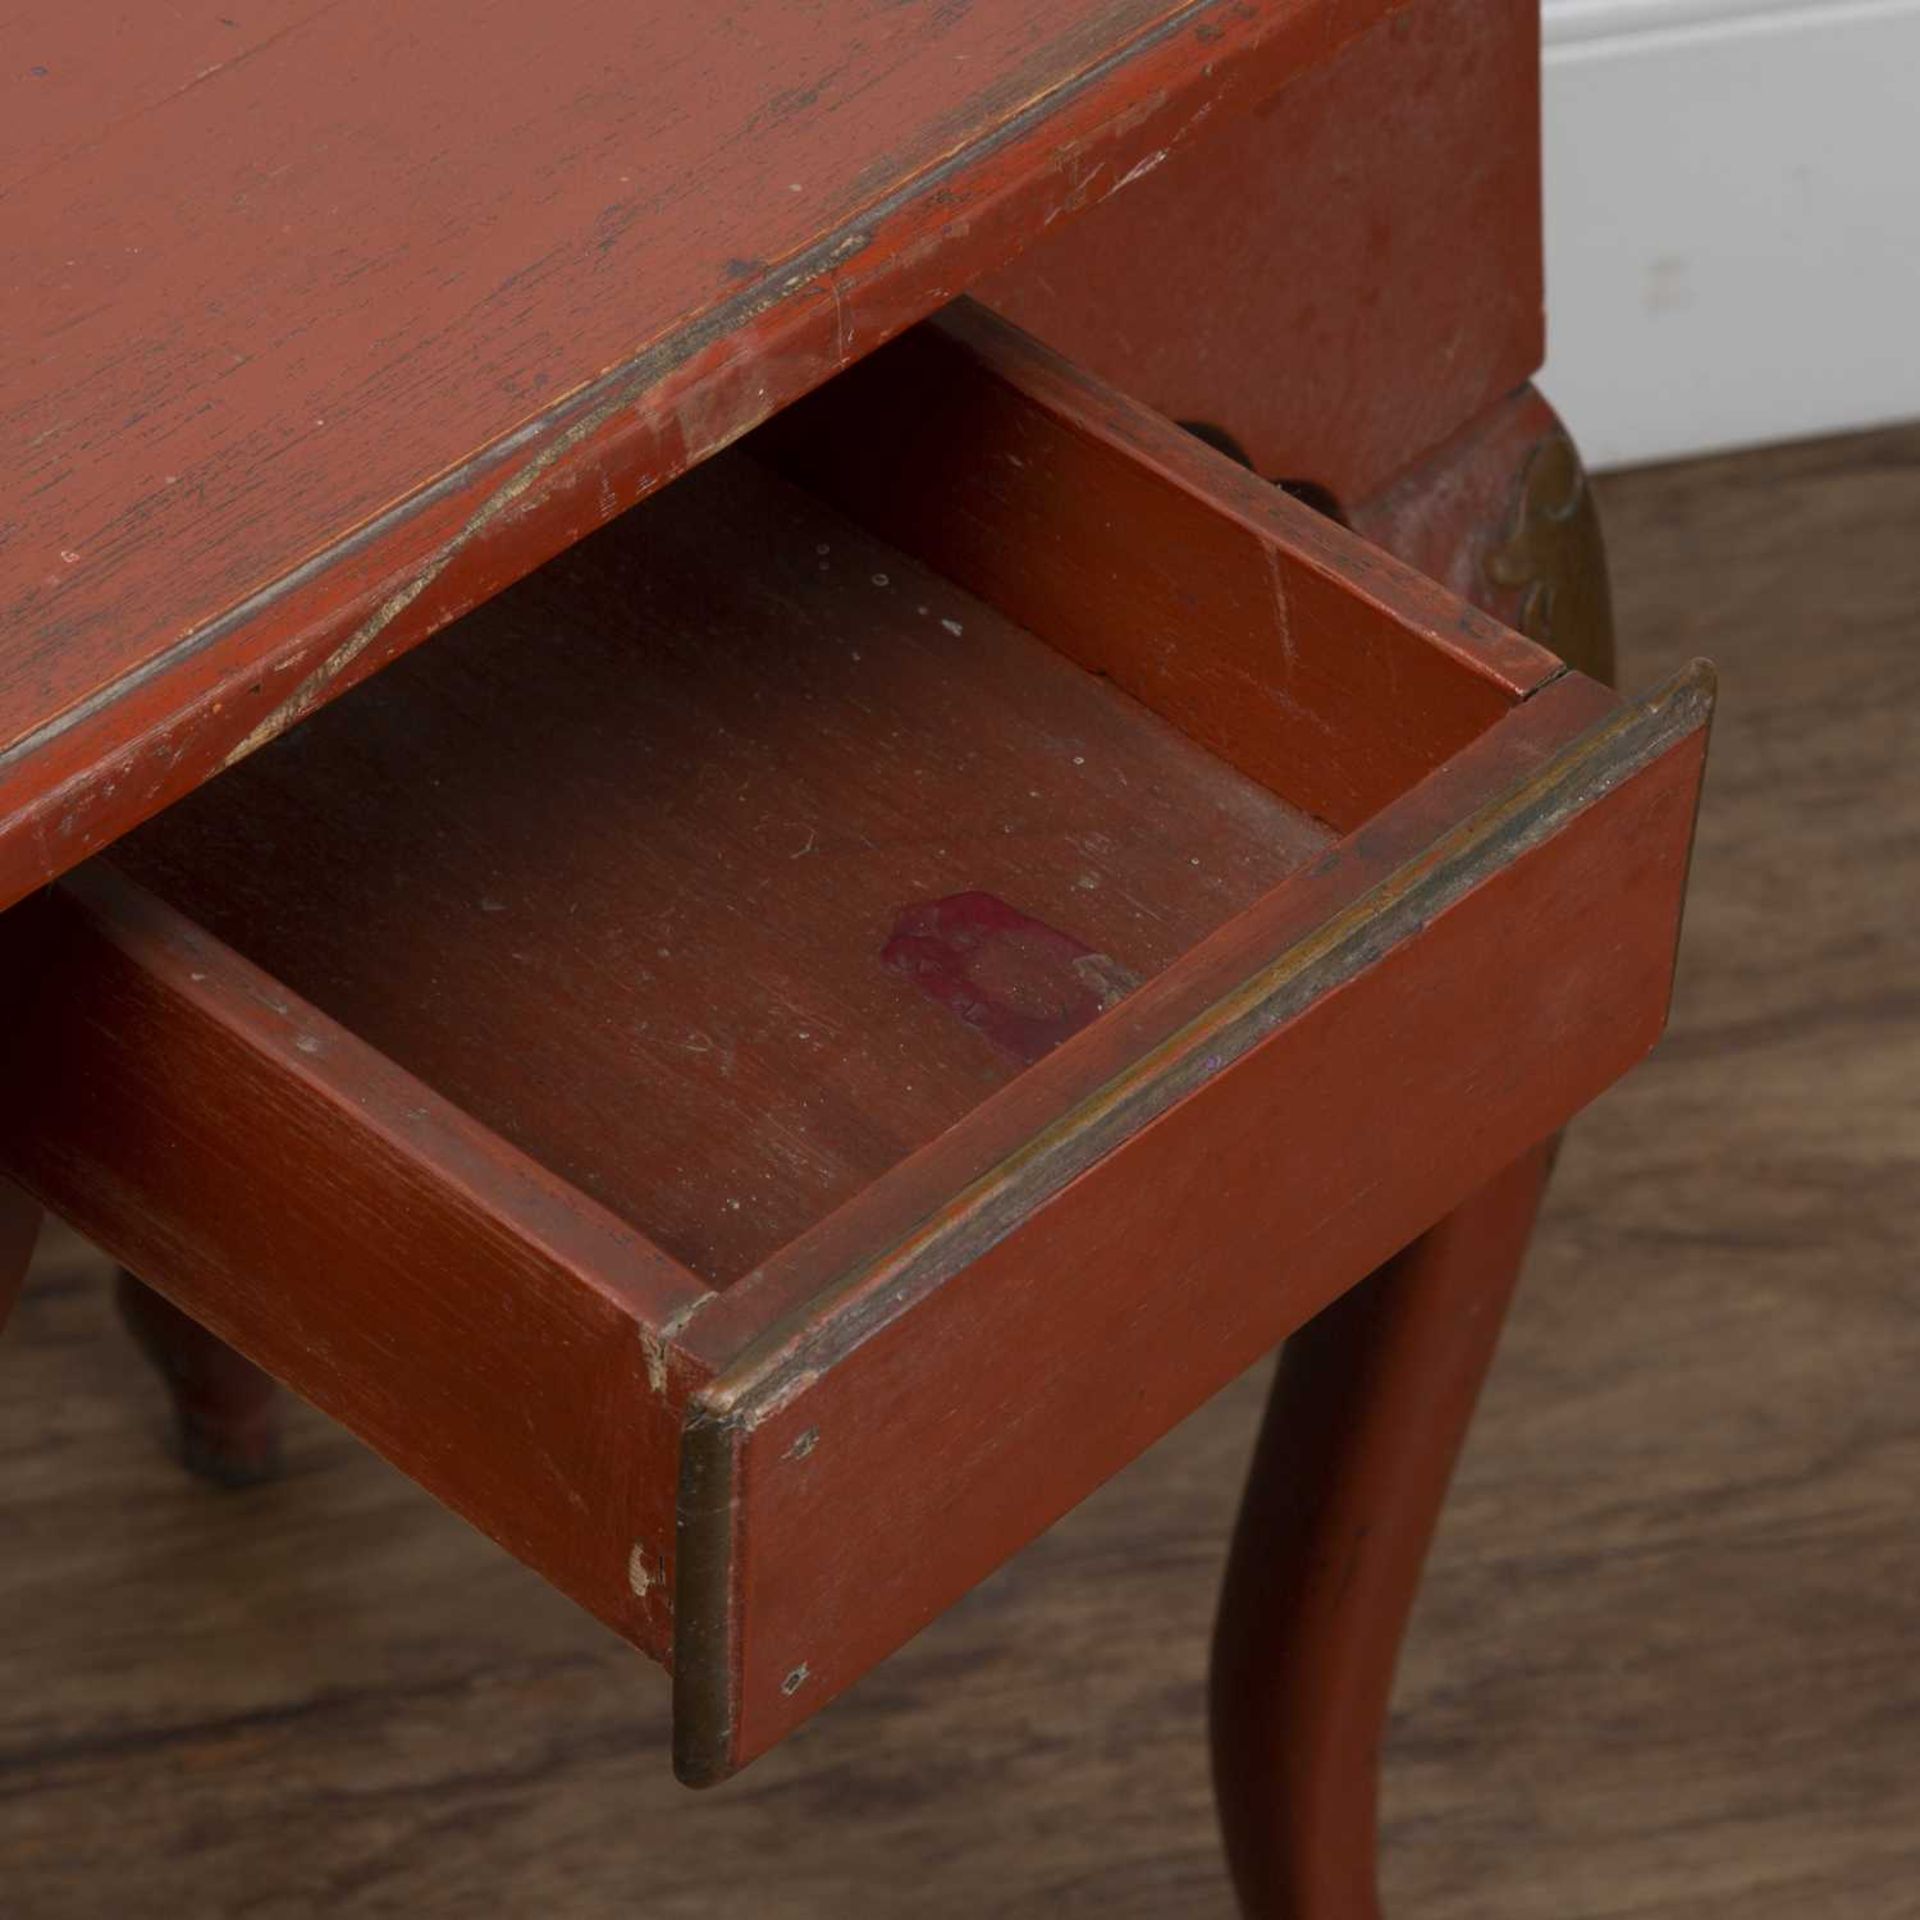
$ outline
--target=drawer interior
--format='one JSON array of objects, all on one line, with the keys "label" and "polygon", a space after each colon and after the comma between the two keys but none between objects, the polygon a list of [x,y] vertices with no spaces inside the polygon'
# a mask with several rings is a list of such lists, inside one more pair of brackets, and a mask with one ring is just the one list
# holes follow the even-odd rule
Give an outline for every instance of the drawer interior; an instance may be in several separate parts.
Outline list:
[{"label": "drawer interior", "polygon": [[[1429,633],[1369,592],[1368,550],[1167,427],[1168,457],[1102,431],[1072,381],[1052,396],[1042,350],[963,304],[602,529],[125,839],[110,856],[123,871],[533,1159],[635,1227],[710,1287],[726,1288],[943,1133],[1063,1038],[1164,970],[1502,714],[1553,662],[1495,627]],[[1221,484],[1253,490],[1255,526],[1222,505]]]},{"label": "drawer interior", "polygon": [[136,833],[112,855],[121,868],[446,1097],[624,1218],[715,1287],[726,1285],[936,1135],[1114,998],[1156,973],[1331,842],[1330,829],[946,579],[736,449],[630,512]]}]

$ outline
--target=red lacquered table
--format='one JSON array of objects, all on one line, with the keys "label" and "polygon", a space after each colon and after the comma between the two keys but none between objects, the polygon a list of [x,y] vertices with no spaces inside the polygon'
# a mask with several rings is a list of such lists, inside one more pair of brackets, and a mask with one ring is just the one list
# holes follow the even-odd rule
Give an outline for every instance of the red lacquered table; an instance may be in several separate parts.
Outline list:
[{"label": "red lacquered table", "polygon": [[1372,1914],[1376,1755],[1399,1633],[1561,1127],[1652,1044],[1664,1017],[1712,684],[1700,668],[1636,701],[1612,694],[1604,564],[1577,455],[1527,381],[1541,354],[1535,9],[1523,0],[978,0],[971,6],[274,4],[247,13],[29,6],[1,112],[0,949],[11,997],[0,1163],[15,1181],[0,1299],[16,1290],[40,1204],[124,1261],[126,1316],[174,1389],[188,1463],[231,1482],[272,1471],[274,1377],[332,1413],[674,1674],[677,1768],[715,1782],[781,1739],[1240,1370],[1287,1341],[1234,1547],[1216,1642],[1215,1771],[1233,1873],[1249,1914]]}]

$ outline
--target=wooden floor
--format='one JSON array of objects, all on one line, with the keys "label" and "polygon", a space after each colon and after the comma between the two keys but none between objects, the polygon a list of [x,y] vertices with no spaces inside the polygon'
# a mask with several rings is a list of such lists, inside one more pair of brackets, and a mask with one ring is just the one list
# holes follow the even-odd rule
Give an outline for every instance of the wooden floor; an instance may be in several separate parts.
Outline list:
[{"label": "wooden floor", "polygon": [[[1920,760],[1920,429],[1615,478],[1605,484],[1629,679],[1641,683],[1698,650],[1720,658],[1724,688],[1674,1030],[1661,1054],[1576,1131],[1439,1548],[1400,1686],[1389,1761],[1388,1894],[1397,1920],[1887,1920],[1920,1914]],[[693,1798],[668,1779],[664,1680],[315,1415],[298,1417],[286,1483],[237,1497],[188,1486],[161,1456],[159,1404],[108,1317],[102,1269],[81,1246],[54,1236],[0,1356],[0,1911],[10,1920],[195,1915],[913,1916],[1226,1916],[1201,1746],[1203,1654],[1213,1587],[1262,1380],[1236,1385],[821,1720],[726,1790]]]}]

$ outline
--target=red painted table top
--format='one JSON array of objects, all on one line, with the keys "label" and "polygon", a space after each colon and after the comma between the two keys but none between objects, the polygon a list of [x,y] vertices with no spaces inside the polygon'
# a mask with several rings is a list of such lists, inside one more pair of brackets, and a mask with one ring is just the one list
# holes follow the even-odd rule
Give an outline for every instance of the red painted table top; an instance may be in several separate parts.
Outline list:
[{"label": "red painted table top", "polygon": [[695,8],[674,0],[226,0],[178,7],[30,0],[7,21],[0,110],[0,902],[62,869],[944,300],[1053,221],[1143,175],[1217,111],[1262,96],[1381,12],[1384,0],[990,0],[910,7],[879,0],[736,0]]}]

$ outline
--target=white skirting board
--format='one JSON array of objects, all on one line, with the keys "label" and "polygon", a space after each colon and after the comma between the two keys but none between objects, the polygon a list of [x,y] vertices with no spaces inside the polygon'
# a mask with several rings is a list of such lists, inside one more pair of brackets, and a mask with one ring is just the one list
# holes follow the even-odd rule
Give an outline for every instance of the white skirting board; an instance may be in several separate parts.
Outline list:
[{"label": "white skirting board", "polygon": [[1617,466],[1920,417],[1920,0],[1545,0],[1545,132],[1549,355],[1541,383],[1595,466]]}]

